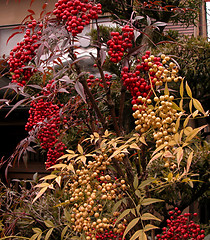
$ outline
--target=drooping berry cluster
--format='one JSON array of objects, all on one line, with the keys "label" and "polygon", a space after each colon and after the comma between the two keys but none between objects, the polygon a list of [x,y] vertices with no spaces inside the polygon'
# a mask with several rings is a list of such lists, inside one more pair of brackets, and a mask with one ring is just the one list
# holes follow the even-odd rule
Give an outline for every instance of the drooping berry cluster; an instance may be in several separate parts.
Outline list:
[{"label": "drooping berry cluster", "polygon": [[19,84],[17,85],[23,86],[28,82],[30,78],[37,70],[32,68],[26,68],[33,59],[34,58],[36,49],[38,48],[40,44],[36,42],[40,39],[42,33],[41,30],[43,26],[40,22],[39,25],[35,19],[27,25],[27,28],[24,36],[24,40],[20,42],[11,50],[10,55],[9,61],[10,71],[12,74],[12,82],[17,83]]},{"label": "drooping berry cluster", "polygon": [[111,58],[110,59],[111,62],[117,63],[121,61],[126,52],[126,50],[132,47],[132,41],[134,37],[134,32],[133,28],[132,28],[127,25],[122,28],[122,35],[118,32],[111,32],[111,37],[112,37],[107,43],[108,47],[109,45],[109,49],[108,53]]},{"label": "drooping berry cluster", "polygon": [[[26,131],[30,131],[34,129],[38,129],[38,139],[40,142],[41,148],[48,150],[47,154],[46,167],[47,168],[55,164],[57,159],[64,154],[64,151],[66,148],[65,144],[59,139],[60,133],[60,129],[61,125],[67,122],[66,118],[61,119],[60,112],[61,105],[54,104],[52,101],[47,98],[41,98],[31,102],[31,107],[29,111],[30,117],[29,115],[28,121],[25,127]],[[43,90],[42,94],[47,97],[51,91],[55,86],[52,80]]]},{"label": "drooping berry cluster", "polygon": [[102,13],[101,8],[102,8],[100,3],[96,4],[92,1],[88,0],[60,0],[55,4],[55,8],[53,12],[56,16],[59,19],[63,20],[67,26],[67,30],[72,33],[73,36],[75,36],[83,31],[84,27],[90,23],[90,20],[97,19],[98,15]]},{"label": "drooping berry cluster", "polygon": [[[114,204],[115,200],[123,198],[121,192],[126,189],[125,180],[113,178],[107,171],[107,166],[111,165],[111,160],[108,156],[107,151],[102,148],[100,152],[99,148],[94,155],[93,153],[86,164],[79,167],[72,176],[65,188],[65,192],[69,194],[69,199],[71,219],[71,228],[76,232],[85,234],[87,240],[106,239],[121,239],[124,232],[127,221],[123,220],[117,224],[115,224],[116,218],[120,213],[116,211],[111,214],[111,216],[104,213],[104,208],[107,203]],[[69,160],[73,165],[74,160]],[[111,150],[109,154],[113,154]]]},{"label": "drooping berry cluster", "polygon": [[163,231],[161,235],[159,234],[156,236],[158,240],[185,240],[183,239],[190,240],[201,240],[205,238],[205,234],[204,236],[205,231],[200,229],[200,225],[189,219],[192,216],[197,216],[197,213],[192,214],[188,213],[181,215],[181,211],[176,208],[175,207],[175,211],[169,211],[170,217],[170,219],[167,219],[167,229],[166,227],[162,228]]},{"label": "drooping berry cluster", "polygon": [[[99,86],[103,88],[104,88],[103,82],[102,79],[100,79],[91,74],[88,78],[87,81],[88,86]],[[112,75],[110,75],[106,73],[104,76],[106,81],[106,84],[109,86],[111,84],[110,80],[112,79]]]}]

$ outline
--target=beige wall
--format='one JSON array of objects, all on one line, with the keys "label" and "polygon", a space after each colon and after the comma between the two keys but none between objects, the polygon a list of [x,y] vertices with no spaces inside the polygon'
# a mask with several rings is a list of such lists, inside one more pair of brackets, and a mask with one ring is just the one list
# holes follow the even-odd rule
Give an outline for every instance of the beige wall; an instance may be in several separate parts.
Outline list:
[{"label": "beige wall", "polygon": [[42,10],[42,7],[45,2],[49,3],[48,4],[46,8],[47,12],[52,11],[54,7],[55,2],[57,2],[57,0],[34,0],[34,1],[30,8],[30,6],[31,0],[0,0],[0,26],[11,25],[20,24],[24,18],[26,16],[29,14],[28,9],[31,9],[36,13],[35,18],[38,19],[40,14]]}]

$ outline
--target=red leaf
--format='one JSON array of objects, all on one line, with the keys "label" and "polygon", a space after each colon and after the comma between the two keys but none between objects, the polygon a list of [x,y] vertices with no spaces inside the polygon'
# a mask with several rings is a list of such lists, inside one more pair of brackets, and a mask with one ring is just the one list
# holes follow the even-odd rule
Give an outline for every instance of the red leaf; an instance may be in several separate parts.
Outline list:
[{"label": "red leaf", "polygon": [[16,32],[11,35],[7,40],[6,44],[8,44],[9,40],[14,37],[14,36],[18,34],[23,33],[23,31],[18,31],[20,32]]},{"label": "red leaf", "polygon": [[42,7],[42,9],[45,9],[48,4],[49,3],[44,3]]},{"label": "red leaf", "polygon": [[34,15],[35,15],[35,12],[33,10],[29,9],[28,8],[28,12]]},{"label": "red leaf", "polygon": [[30,7],[31,7],[32,3],[33,5],[34,0],[31,0]]}]

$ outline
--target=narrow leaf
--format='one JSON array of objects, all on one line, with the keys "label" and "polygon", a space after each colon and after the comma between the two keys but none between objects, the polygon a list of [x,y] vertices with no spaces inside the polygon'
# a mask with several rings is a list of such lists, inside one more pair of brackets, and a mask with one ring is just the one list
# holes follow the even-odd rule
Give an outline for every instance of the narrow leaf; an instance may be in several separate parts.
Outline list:
[{"label": "narrow leaf", "polygon": [[181,147],[180,146],[177,150],[177,162],[179,168],[180,163],[183,158],[183,148]]},{"label": "narrow leaf", "polygon": [[147,224],[144,228],[144,231],[149,231],[155,229],[156,229],[160,228],[151,224]]},{"label": "narrow leaf", "polygon": [[144,213],[141,217],[142,220],[154,220],[161,221],[161,220],[152,214],[150,213]]},{"label": "narrow leaf", "polygon": [[41,189],[38,193],[34,199],[32,203],[34,203],[37,199],[43,195],[48,188],[49,187],[45,187]]},{"label": "narrow leaf", "polygon": [[84,152],[82,147],[79,143],[77,147],[79,153],[81,154],[85,153]]},{"label": "narrow leaf", "polygon": [[190,167],[193,157],[193,152],[194,154],[193,150],[189,155],[187,160],[187,164],[186,171],[189,172]]},{"label": "narrow leaf", "polygon": [[45,237],[45,240],[48,240],[50,237],[54,229],[55,228],[50,228],[52,229],[49,229]]},{"label": "narrow leaf", "polygon": [[61,240],[63,240],[64,237],[68,229],[68,225],[62,230],[61,235]]},{"label": "narrow leaf", "polygon": [[77,90],[77,92],[81,97],[86,104],[86,98],[83,86],[79,81],[76,81],[75,86],[74,85],[76,92]]},{"label": "narrow leaf", "polygon": [[123,211],[117,219],[115,223],[115,225],[122,219],[127,215],[130,213],[131,209],[127,209]]},{"label": "narrow leaf", "polygon": [[139,217],[134,219],[127,225],[127,226],[125,230],[123,235],[123,239],[124,239],[127,233],[139,222],[140,218]]},{"label": "narrow leaf", "polygon": [[145,206],[148,205],[158,202],[160,202],[164,201],[164,200],[153,198],[147,198],[143,199],[143,201],[141,203],[141,205]]},{"label": "narrow leaf", "polygon": [[192,92],[186,80],[186,90],[189,97],[192,98]]},{"label": "narrow leaf", "polygon": [[205,115],[206,115],[206,114],[203,108],[201,103],[196,99],[193,98],[193,104],[196,109]]}]

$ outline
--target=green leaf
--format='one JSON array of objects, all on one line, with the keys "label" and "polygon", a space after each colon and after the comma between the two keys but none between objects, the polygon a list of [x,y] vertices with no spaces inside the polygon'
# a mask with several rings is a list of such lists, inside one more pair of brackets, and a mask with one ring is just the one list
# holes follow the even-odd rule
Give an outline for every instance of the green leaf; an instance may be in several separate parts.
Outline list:
[{"label": "green leaf", "polygon": [[45,225],[49,228],[54,228],[55,227],[52,221],[48,220],[44,221]]},{"label": "green leaf", "polygon": [[158,202],[160,202],[164,201],[164,200],[153,198],[147,198],[143,199],[143,201],[141,203],[141,205],[145,206],[148,205]]},{"label": "green leaf", "polygon": [[139,180],[138,179],[138,175],[136,174],[134,178],[133,186],[135,190],[136,189],[138,188]]},{"label": "green leaf", "polygon": [[146,180],[141,182],[141,183],[138,188],[139,189],[143,189],[147,186],[151,184],[151,183],[155,181],[154,179],[150,178]]},{"label": "green leaf", "polygon": [[68,225],[62,230],[61,235],[61,240],[63,240],[64,237],[68,229]]},{"label": "green leaf", "polygon": [[123,239],[124,239],[127,233],[139,222],[140,218],[139,217],[134,219],[127,225],[127,226],[125,230],[123,235]]},{"label": "green leaf", "polygon": [[141,216],[141,220],[152,220],[161,221],[161,220],[152,214],[150,213],[145,213]]},{"label": "green leaf", "polygon": [[48,240],[50,237],[54,229],[55,228],[51,228],[51,230],[50,228],[45,237],[45,240]]}]

